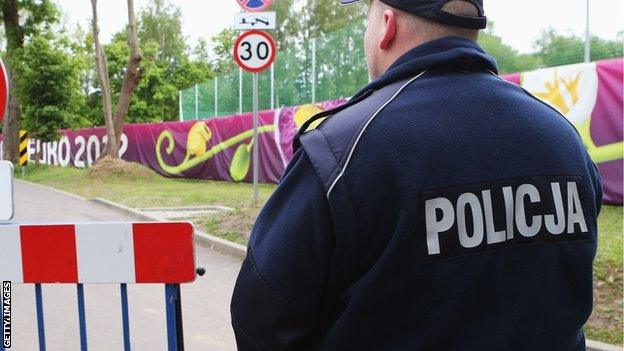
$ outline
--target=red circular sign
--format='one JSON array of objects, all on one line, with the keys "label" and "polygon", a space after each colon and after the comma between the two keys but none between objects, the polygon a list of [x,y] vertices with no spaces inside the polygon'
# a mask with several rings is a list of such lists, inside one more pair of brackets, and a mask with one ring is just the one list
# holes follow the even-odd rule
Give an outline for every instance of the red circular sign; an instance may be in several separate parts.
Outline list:
[{"label": "red circular sign", "polygon": [[250,30],[240,35],[237,39],[234,45],[234,58],[238,66],[247,72],[258,73],[263,71],[270,67],[276,56],[276,44],[272,37],[266,32],[259,30]]},{"label": "red circular sign", "polygon": [[272,5],[272,0],[237,0],[237,1],[242,8],[250,12],[259,12],[263,11]]},{"label": "red circular sign", "polygon": [[8,101],[8,96],[9,92],[8,87],[8,77],[6,69],[3,62],[0,57],[0,123],[3,119],[7,109]]}]

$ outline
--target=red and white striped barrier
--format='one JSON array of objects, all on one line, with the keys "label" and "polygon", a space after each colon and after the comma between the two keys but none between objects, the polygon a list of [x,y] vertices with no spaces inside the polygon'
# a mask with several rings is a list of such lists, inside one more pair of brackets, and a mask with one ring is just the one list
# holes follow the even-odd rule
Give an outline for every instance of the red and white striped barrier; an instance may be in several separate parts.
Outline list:
[{"label": "red and white striped barrier", "polygon": [[158,222],[154,223],[100,223],[37,225],[0,225],[0,281],[8,281],[28,283],[187,283],[195,280],[196,272],[192,224],[188,222]]}]

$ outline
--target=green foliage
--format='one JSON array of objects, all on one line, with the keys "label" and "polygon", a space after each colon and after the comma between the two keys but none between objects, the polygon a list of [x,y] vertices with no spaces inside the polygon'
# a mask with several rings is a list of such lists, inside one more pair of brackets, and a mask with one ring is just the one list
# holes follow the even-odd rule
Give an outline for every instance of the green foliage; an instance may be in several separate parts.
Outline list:
[{"label": "green foliage", "polygon": [[[126,123],[151,122],[176,120],[178,116],[178,91],[185,87],[207,80],[213,76],[212,68],[207,60],[205,45],[196,47],[194,51],[196,58],[191,56],[182,33],[180,9],[167,0],[153,0],[139,15],[138,31],[139,43],[143,55],[143,59],[141,63],[142,75],[140,82],[133,94]],[[126,30],[115,33],[110,44],[104,46],[107,57],[113,102],[117,101],[123,81],[124,72],[129,56]],[[94,95],[100,95],[98,90]]]},{"label": "green foliage", "polygon": [[235,30],[231,28],[227,28],[211,38],[213,45],[214,60],[213,60],[212,64],[216,73],[226,73],[231,71],[236,68],[236,66],[232,58],[232,54],[233,46],[237,38],[237,34]]},{"label": "green foliage", "polygon": [[[49,118],[58,118],[60,108],[54,108],[42,101],[29,105],[20,100],[20,96],[34,96],[28,93],[29,87],[28,77],[22,77],[19,70],[24,70],[23,58],[29,59],[23,54],[25,42],[29,40],[43,32],[49,32],[51,26],[57,22],[58,16],[58,11],[55,4],[49,0],[1,0],[0,5],[5,38],[6,50],[4,57],[4,62],[8,71],[8,84],[15,93],[10,94],[7,115],[2,127],[7,127],[3,132],[5,140],[4,146],[5,158],[15,161],[17,157],[17,137],[20,124],[20,105],[27,105],[22,107],[25,111],[26,117],[30,117],[28,113],[33,111],[33,106],[39,105],[47,108],[40,111],[38,118],[45,120]],[[45,126],[37,126],[40,132],[48,138],[54,138],[54,134],[44,130]],[[31,112],[30,119],[26,118],[25,125],[33,121]]]},{"label": "green foliage", "polygon": [[297,41],[300,36],[302,24],[299,19],[299,14],[294,5],[297,0],[280,0],[278,1],[274,1],[270,9],[271,11],[275,11],[277,20],[279,24],[274,32],[274,37],[279,50],[285,50],[291,48]]},{"label": "green foliage", "polygon": [[27,37],[38,34],[43,31],[49,30],[51,29],[51,25],[57,22],[60,16],[60,11],[55,3],[49,0],[23,0],[17,1],[22,19],[21,31],[23,36]]},{"label": "green foliage", "polygon": [[69,52],[69,42],[62,37],[55,37],[52,32],[45,32],[41,34],[34,34],[26,43],[20,54],[19,64],[16,68],[22,83],[17,86],[17,93],[22,103],[22,127],[26,129],[34,136],[45,141],[58,139],[57,130],[69,127],[79,127],[87,124],[86,120],[80,116],[81,108],[84,101],[81,97],[79,87],[79,67]]},{"label": "green foliage", "polygon": [[50,0],[0,0],[0,6],[9,13],[15,11],[15,18],[5,21],[5,33],[7,40],[8,54],[14,54],[10,51],[21,49],[25,40],[32,36],[40,33],[49,30],[53,24],[57,23],[60,13],[56,5]]},{"label": "green foliage", "polygon": [[152,42],[157,44],[157,51],[155,56],[158,61],[167,62],[173,69],[186,58],[187,48],[185,39],[182,33],[182,15],[180,9],[167,0],[151,0],[146,8],[140,12],[138,26],[138,35],[140,43],[148,43]]}]

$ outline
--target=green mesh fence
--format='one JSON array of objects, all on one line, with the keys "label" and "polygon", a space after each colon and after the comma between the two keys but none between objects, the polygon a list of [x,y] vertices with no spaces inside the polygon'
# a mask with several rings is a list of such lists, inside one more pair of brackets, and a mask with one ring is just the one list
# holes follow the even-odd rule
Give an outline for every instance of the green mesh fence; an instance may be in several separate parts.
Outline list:
[{"label": "green mesh fence", "polygon": [[[364,58],[363,39],[366,25],[362,22],[353,24],[342,29],[315,39],[304,41],[292,49],[278,52],[276,61],[271,69],[259,74],[259,109],[266,109],[303,104],[351,96],[368,82],[368,75]],[[235,70],[226,74],[180,92],[180,111],[182,120],[202,119],[252,111],[252,74]],[[532,54],[520,54],[503,43],[499,37],[486,30],[480,35],[479,44],[491,55],[498,60],[500,74],[533,70],[542,67],[548,67],[583,62],[583,42],[581,38],[560,36],[547,37],[548,48]],[[592,37],[591,59],[596,60],[622,56],[621,33],[616,40],[610,42]]]},{"label": "green mesh fence", "polygon": [[[306,41],[289,50],[279,52],[272,68],[259,74],[259,109],[265,109],[304,104],[314,101],[321,101],[351,96],[368,81],[368,75],[364,59],[363,43],[364,23],[350,26],[320,38]],[[252,111],[252,74],[236,70],[184,90],[180,92],[181,103],[180,110],[182,120],[202,119]]]},{"label": "green mesh fence", "polygon": [[316,64],[315,69],[316,77],[316,101],[321,101],[351,96],[368,83],[368,74],[364,56],[364,46],[363,41],[365,28],[363,24],[350,26],[326,36],[321,37],[316,40]]}]

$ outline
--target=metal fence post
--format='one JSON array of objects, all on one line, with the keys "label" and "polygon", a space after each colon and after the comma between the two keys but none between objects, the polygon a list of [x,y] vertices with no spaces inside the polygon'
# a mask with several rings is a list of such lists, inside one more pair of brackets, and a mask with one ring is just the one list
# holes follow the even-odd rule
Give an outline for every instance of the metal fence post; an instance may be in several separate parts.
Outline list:
[{"label": "metal fence post", "polygon": [[197,121],[199,113],[198,104],[199,99],[198,92],[198,86],[196,83],[195,88],[195,118]]},{"label": "metal fence post", "polygon": [[215,117],[218,116],[218,76],[215,76],[214,81],[214,115]]},{"label": "metal fence post", "polygon": [[127,284],[123,283],[120,286],[121,305],[122,315],[122,325],[123,331],[124,351],[130,351],[131,349],[130,339],[129,316],[128,305],[127,288]]},{"label": "metal fence post", "polygon": [[311,81],[312,87],[311,85],[312,95],[312,103],[316,103],[316,38],[312,38],[312,50],[311,48],[312,54],[312,77]]},{"label": "metal fence post", "polygon": [[43,305],[43,300],[41,284],[37,283],[35,286],[35,291],[36,309],[37,319],[38,331],[39,351],[46,351],[45,332],[44,318]]},{"label": "metal fence post", "polygon": [[275,95],[274,76],[274,64],[272,64],[270,68],[270,92],[271,96],[270,103],[270,108],[272,111],[275,107]]},{"label": "metal fence post", "polygon": [[259,127],[258,104],[258,73],[253,73],[253,137],[252,141],[253,149],[252,159],[253,167],[253,189],[254,205],[258,205],[258,194],[259,154],[258,125]]},{"label": "metal fence post", "polygon": [[183,107],[182,94],[182,90],[180,90],[179,93],[179,121],[183,121],[184,120],[183,113]]},{"label": "metal fence post", "polygon": [[79,327],[81,351],[88,351],[87,341],[86,320],[85,304],[84,297],[84,288],[83,284],[79,283],[77,285],[77,299],[78,307]]},{"label": "metal fence post", "polygon": [[184,351],[183,326],[181,307],[181,303],[180,284],[165,284],[165,295],[167,328],[168,350],[171,351]]},{"label": "metal fence post", "polygon": [[242,114],[242,105],[243,87],[243,75],[242,70],[240,67],[239,69],[239,108],[238,110],[239,114]]}]

